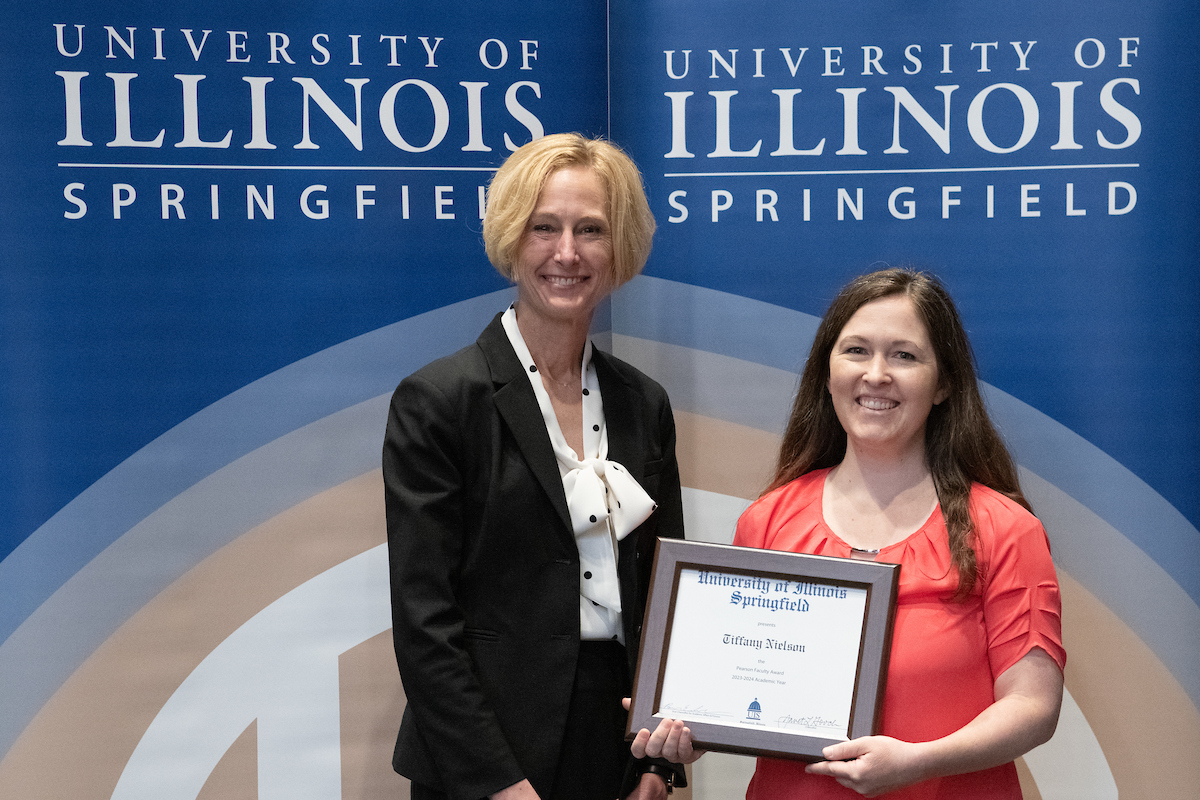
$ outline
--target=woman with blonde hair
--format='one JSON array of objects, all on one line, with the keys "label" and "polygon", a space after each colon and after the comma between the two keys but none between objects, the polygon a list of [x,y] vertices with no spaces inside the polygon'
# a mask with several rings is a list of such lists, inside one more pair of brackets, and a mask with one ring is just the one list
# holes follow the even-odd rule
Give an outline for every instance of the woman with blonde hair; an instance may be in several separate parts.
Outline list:
[{"label": "woman with blonde hair", "polygon": [[383,453],[395,649],[407,700],[392,764],[412,781],[413,798],[559,798],[573,800],[664,797],[671,785],[683,785],[683,771],[660,760],[633,759],[625,742],[621,698],[629,693],[656,536],[682,538],[683,526],[673,415],[664,389],[628,364],[593,348],[587,336],[597,305],[641,270],[648,257],[655,227],[636,165],[608,142],[559,133],[518,148],[497,171],[489,190],[483,233],[488,259],[517,286],[517,302],[493,319],[474,344],[403,379],[392,398]]}]

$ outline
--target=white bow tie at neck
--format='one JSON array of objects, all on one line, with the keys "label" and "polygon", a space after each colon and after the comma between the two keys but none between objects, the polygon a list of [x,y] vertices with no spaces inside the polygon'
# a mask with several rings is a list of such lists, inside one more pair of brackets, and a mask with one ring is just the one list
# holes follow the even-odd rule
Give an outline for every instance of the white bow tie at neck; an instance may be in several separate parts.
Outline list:
[{"label": "white bow tie at neck", "polygon": [[580,592],[584,598],[619,614],[622,610],[614,538],[619,542],[649,517],[656,507],[652,499],[621,465],[601,459],[587,459],[564,476],[563,482],[581,564]]},{"label": "white bow tie at neck", "polygon": [[[582,377],[583,449],[578,453],[568,444],[562,432],[551,400],[518,326],[515,308],[511,307],[501,318],[508,339],[527,376],[541,412],[560,473],[580,562],[580,595],[589,602],[581,602],[581,627],[607,634],[619,631],[618,616],[621,612],[620,587],[617,572],[617,543],[644,522],[657,507],[652,499],[621,464],[607,460],[608,440],[599,381],[592,358],[591,341],[585,343],[581,364]],[[593,616],[607,621],[592,625],[583,618]]]},{"label": "white bow tie at neck", "polygon": [[579,467],[569,471],[562,479],[574,533],[578,537],[611,517],[611,527],[617,541],[621,540],[645,521],[657,507],[654,501],[621,464],[603,459],[588,458],[581,462]]}]

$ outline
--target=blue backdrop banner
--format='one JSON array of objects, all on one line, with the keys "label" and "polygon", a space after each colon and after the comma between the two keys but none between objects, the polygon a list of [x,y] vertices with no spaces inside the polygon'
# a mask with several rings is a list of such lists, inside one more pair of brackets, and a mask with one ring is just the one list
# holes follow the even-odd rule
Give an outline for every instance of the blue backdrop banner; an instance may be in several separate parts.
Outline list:
[{"label": "blue backdrop banner", "polygon": [[[513,148],[552,131],[610,136],[641,165],[659,229],[646,273],[618,292],[597,320],[595,341],[664,383],[676,412],[689,538],[728,542],[738,513],[763,488],[816,323],[841,284],[881,263],[932,270],[951,288],[972,338],[989,407],[1018,459],[1024,488],[1049,531],[1063,592],[1067,696],[1057,736],[1020,762],[1027,797],[1191,797],[1200,795],[1200,427],[1186,400],[1200,371],[1200,161],[1193,155],[1200,116],[1191,54],[1200,8],[1180,0],[1012,3],[800,3],[700,0],[345,2],[53,0],[5,11],[0,37],[0,439],[0,796],[45,799],[406,797],[407,784],[390,770],[390,751],[404,702],[390,647],[379,452],[389,392],[411,370],[469,343],[513,292],[485,260],[480,233],[487,181]],[[696,800],[738,795],[754,762],[712,755],[695,766]],[[1156,741],[1154,763],[1135,745]]]}]

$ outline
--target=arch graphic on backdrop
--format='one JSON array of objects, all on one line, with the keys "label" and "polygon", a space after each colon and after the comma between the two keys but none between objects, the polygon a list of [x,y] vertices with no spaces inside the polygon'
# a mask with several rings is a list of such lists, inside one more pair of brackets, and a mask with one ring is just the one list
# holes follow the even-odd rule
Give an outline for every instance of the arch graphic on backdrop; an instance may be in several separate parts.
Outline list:
[{"label": "arch graphic on backdrop", "polygon": [[[291,365],[225,398],[160,437],[73,501],[0,565],[0,586],[18,601],[1,613],[0,686],[6,686],[6,713],[0,724],[0,752],[8,753],[27,726],[81,665],[142,608],[210,555],[307,498],[376,470],[388,396],[397,379],[425,362],[469,343],[512,293],[500,292],[450,306],[372,332]],[[1052,533],[1059,566],[1138,635],[1182,688],[1194,711],[1200,693],[1194,657],[1200,618],[1186,569],[1147,554],[1157,550],[1151,535],[1188,554],[1196,549],[1197,532],[1152,490],[1074,434],[1004,393],[988,387],[988,401],[1017,455],[1032,499]],[[680,419],[681,447],[689,432],[734,428],[772,438],[782,429],[797,371],[817,322],[812,316],[709,290],[643,277],[621,291],[612,304],[612,349],[665,384]],[[290,609],[347,582],[386,595],[372,569],[380,551],[370,550],[295,588],[214,649],[147,731],[170,725],[176,710],[195,703],[221,665],[262,656],[250,632],[282,637]],[[732,521],[751,493],[691,484],[685,475],[690,532],[717,541],[732,534]],[[1069,700],[1060,733],[1051,744],[1084,765],[1097,796],[1108,796],[1113,783],[1084,710]],[[387,628],[378,606],[341,630],[334,623],[327,656]],[[1063,761],[1031,754],[1027,762],[1046,798]],[[1130,499],[1158,529],[1133,528],[1110,504],[1114,495]],[[218,739],[242,732],[248,711],[267,702],[262,697],[247,702]],[[260,742],[270,735],[259,720],[261,770],[275,749]],[[129,787],[145,767],[140,755],[129,761]],[[1078,489],[1078,471],[1107,482]],[[145,754],[171,738],[143,737]],[[287,652],[285,638],[269,640],[276,652]],[[206,757],[210,762],[220,743],[209,742]]]}]

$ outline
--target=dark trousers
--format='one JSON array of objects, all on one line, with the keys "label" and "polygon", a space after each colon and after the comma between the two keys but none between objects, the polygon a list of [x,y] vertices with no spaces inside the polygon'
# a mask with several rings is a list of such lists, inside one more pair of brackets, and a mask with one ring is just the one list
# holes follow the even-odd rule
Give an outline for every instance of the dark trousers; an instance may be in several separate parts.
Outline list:
[{"label": "dark trousers", "polygon": [[[554,785],[549,796],[542,794],[542,800],[613,800],[619,796],[626,771],[631,759],[628,743],[624,739],[627,715],[620,701],[631,692],[625,648],[616,641],[583,641],[581,645],[564,739]],[[414,783],[411,788],[411,800],[447,800],[445,793]]]}]

